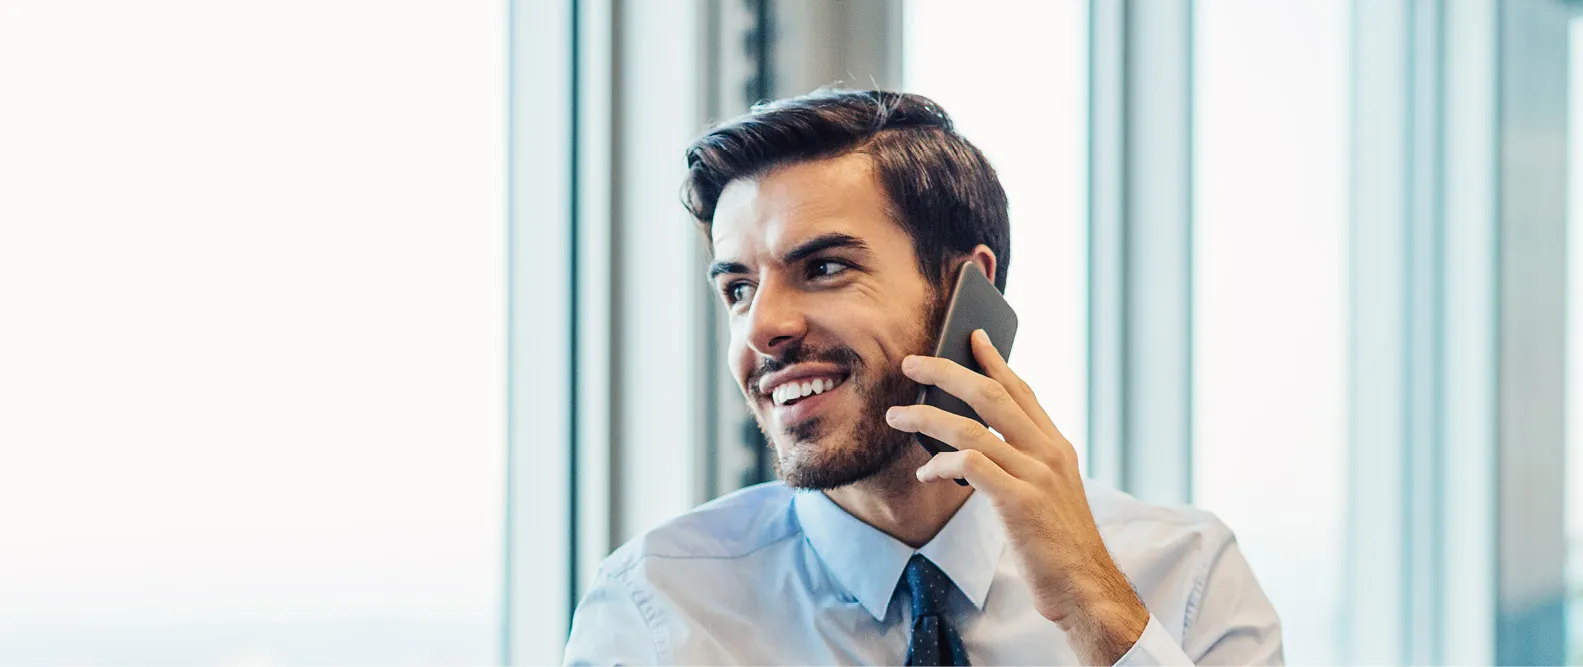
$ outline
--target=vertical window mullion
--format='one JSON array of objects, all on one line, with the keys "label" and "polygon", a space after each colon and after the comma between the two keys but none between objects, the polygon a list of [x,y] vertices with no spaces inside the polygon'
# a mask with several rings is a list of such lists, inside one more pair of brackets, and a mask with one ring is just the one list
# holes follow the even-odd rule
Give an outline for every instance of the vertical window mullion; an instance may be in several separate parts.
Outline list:
[{"label": "vertical window mullion", "polygon": [[559,662],[571,614],[564,595],[572,578],[572,406],[571,325],[573,302],[571,222],[573,218],[572,129],[572,3],[529,0],[509,4],[508,188],[507,477],[501,660],[507,664],[543,664]]}]

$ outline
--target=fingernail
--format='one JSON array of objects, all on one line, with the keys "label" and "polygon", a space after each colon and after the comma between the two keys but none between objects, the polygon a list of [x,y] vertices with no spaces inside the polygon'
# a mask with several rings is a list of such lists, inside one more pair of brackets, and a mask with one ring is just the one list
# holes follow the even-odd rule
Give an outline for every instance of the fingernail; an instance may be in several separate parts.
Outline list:
[{"label": "fingernail", "polygon": [[916,356],[913,355],[909,355],[903,358],[902,367],[904,371],[914,371],[918,363]]},{"label": "fingernail", "polygon": [[899,419],[900,415],[897,407],[892,407],[887,409],[886,416],[887,421],[894,423]]},{"label": "fingernail", "polygon": [[983,329],[978,329],[974,331],[973,335],[981,339],[982,341],[987,343],[990,342],[987,332]]},{"label": "fingernail", "polygon": [[925,471],[928,465],[921,467],[915,471],[915,476],[919,481],[923,481],[925,477]]}]

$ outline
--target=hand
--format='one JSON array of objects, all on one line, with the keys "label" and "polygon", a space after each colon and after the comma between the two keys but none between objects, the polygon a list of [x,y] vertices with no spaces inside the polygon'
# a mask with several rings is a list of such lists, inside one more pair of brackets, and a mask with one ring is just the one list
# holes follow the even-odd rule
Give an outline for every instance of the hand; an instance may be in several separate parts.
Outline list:
[{"label": "hand", "polygon": [[981,329],[970,337],[974,355],[988,376],[975,373],[948,359],[911,355],[902,362],[903,373],[918,383],[936,386],[968,403],[1004,439],[977,422],[928,405],[893,406],[886,414],[891,427],[902,431],[925,434],[957,447],[958,451],[939,453],[916,472],[923,483],[962,478],[986,496],[1002,521],[1019,568],[1030,586],[1037,612],[1063,627],[1084,664],[1114,664],[1133,646],[1147,625],[1149,614],[1107,551],[1088,505],[1073,446],[1055,426],[1026,383],[1012,371]]}]

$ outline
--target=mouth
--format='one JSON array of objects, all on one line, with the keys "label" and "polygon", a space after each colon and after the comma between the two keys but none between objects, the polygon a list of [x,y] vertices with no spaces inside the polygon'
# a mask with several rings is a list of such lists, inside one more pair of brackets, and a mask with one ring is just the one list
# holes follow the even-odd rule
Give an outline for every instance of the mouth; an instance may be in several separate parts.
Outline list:
[{"label": "mouth", "polygon": [[810,397],[821,395],[842,385],[848,376],[841,374],[832,374],[816,376],[797,378],[784,382],[772,388],[768,395],[775,406],[780,407],[795,405]]},{"label": "mouth", "polygon": [[838,372],[792,378],[779,383],[772,387],[767,394],[777,420],[785,426],[811,417],[820,406],[828,402],[832,394],[842,389],[849,378],[849,374]]}]

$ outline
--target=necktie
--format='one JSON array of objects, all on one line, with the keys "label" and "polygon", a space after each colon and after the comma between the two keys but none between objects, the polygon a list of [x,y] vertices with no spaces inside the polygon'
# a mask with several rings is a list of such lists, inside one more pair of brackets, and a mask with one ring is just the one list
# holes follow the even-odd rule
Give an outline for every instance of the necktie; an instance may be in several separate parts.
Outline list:
[{"label": "necktie", "polygon": [[913,621],[906,665],[970,665],[967,655],[958,632],[944,615],[946,601],[951,591],[956,590],[956,586],[946,574],[926,558],[916,554],[911,557],[904,571],[904,579],[910,594]]}]

